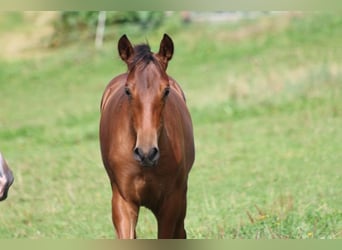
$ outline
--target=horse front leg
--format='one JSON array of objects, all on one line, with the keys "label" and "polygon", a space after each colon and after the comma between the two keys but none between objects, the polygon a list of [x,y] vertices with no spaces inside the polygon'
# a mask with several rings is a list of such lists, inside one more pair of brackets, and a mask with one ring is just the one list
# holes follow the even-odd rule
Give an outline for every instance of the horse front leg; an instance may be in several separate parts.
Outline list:
[{"label": "horse front leg", "polygon": [[113,184],[112,193],[113,191],[112,198],[112,219],[113,223],[118,239],[136,239],[136,232],[135,230],[137,222],[138,217],[139,207],[132,203],[128,202],[122,197],[117,188]]},{"label": "horse front leg", "polygon": [[186,214],[186,193],[173,193],[169,198],[165,200],[160,208],[158,213],[156,213],[158,224],[158,239],[170,239],[172,238],[177,239],[185,239],[187,235],[184,226],[184,222]]}]

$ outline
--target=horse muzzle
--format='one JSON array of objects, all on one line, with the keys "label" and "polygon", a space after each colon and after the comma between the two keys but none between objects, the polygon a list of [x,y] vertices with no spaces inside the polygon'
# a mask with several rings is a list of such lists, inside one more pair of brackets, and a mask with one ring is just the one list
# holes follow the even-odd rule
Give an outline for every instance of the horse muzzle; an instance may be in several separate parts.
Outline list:
[{"label": "horse muzzle", "polygon": [[159,159],[160,155],[159,150],[157,147],[153,147],[151,148],[146,152],[143,151],[142,148],[138,147],[136,147],[133,152],[133,153],[135,160],[139,162],[141,166],[146,167],[152,167],[156,165]]}]

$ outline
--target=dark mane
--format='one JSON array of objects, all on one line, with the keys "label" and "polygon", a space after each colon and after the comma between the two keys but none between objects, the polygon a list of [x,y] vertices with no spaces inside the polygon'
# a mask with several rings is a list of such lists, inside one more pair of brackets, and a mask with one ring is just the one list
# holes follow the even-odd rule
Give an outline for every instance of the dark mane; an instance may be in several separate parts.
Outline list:
[{"label": "dark mane", "polygon": [[139,44],[134,47],[134,56],[132,64],[135,65],[138,63],[142,62],[146,65],[150,63],[155,61],[155,59],[149,45],[147,44]]}]

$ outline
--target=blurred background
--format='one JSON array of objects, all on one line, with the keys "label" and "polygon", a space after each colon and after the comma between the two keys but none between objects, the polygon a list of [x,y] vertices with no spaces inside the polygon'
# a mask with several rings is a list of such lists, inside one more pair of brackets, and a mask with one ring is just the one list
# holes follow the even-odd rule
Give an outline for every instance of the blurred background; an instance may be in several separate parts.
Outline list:
[{"label": "blurred background", "polygon": [[[242,12],[197,12],[193,11],[171,12],[137,11],[121,12],[0,12],[0,149],[14,173],[15,181],[9,192],[9,198],[0,204],[0,238],[114,238],[114,233],[111,220],[111,193],[109,181],[101,162],[98,138],[99,106],[104,88],[113,77],[127,70],[117,53],[117,41],[125,33],[133,44],[149,43],[153,51],[158,51],[160,41],[164,33],[168,33],[174,41],[175,53],[167,72],[180,83],[186,95],[195,128],[196,160],[189,178],[188,207],[186,226],[189,238],[232,239],[294,239],[317,238],[334,239],[342,237],[342,167],[342,16],[337,13],[311,12],[280,12],[264,11]],[[156,238],[156,222],[151,213],[142,207],[137,232],[139,238]]]}]

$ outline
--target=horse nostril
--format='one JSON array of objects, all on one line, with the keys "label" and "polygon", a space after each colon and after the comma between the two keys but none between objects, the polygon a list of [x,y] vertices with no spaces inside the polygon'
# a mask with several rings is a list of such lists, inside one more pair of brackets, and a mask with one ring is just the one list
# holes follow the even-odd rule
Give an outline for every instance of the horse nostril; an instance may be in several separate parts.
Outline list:
[{"label": "horse nostril", "polygon": [[145,157],[143,152],[142,151],[139,147],[136,147],[134,150],[134,156],[136,160],[141,162],[144,161]]},{"label": "horse nostril", "polygon": [[154,147],[149,151],[148,158],[149,160],[153,162],[157,161],[159,157],[159,152],[158,148]]},{"label": "horse nostril", "polygon": [[145,154],[143,150],[141,148],[137,147],[133,150],[134,158],[143,166],[150,167],[156,165],[160,155],[159,153],[159,149],[157,147],[153,147]]}]

